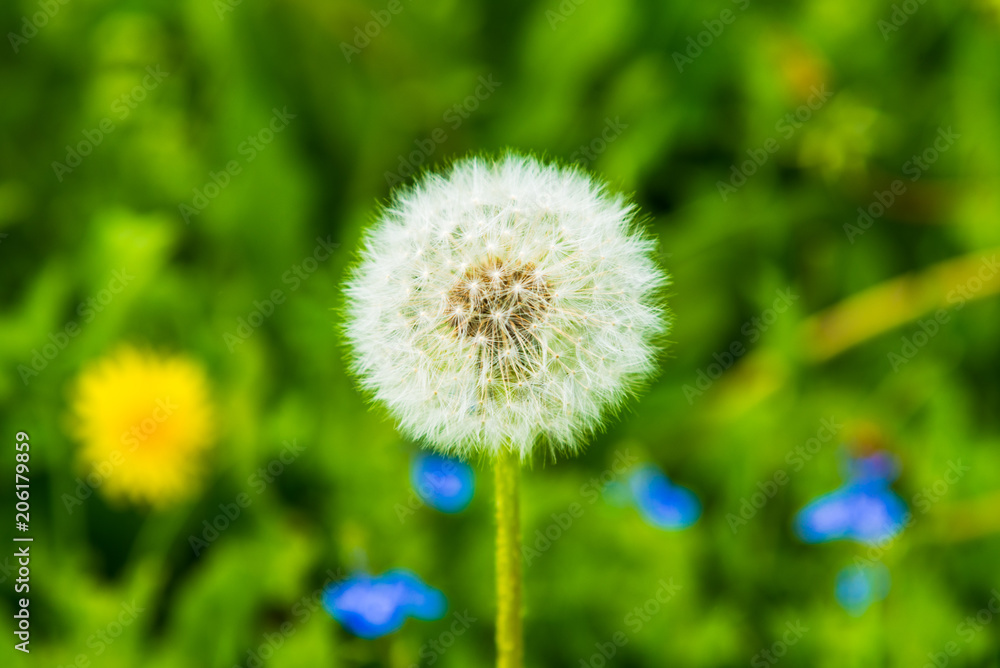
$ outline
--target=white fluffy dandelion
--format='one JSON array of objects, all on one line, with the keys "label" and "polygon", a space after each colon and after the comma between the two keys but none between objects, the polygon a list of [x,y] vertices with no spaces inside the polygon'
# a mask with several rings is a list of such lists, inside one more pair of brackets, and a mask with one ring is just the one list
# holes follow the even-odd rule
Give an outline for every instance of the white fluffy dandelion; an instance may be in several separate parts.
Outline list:
[{"label": "white fluffy dandelion", "polygon": [[353,348],[353,367],[364,388],[388,407],[405,433],[446,453],[458,455],[517,453],[524,460],[542,440],[556,452],[572,452],[655,368],[656,340],[670,325],[657,296],[667,280],[650,257],[655,243],[636,230],[636,207],[580,170],[544,164],[513,154],[495,163],[474,157],[455,164],[446,175],[429,175],[410,189],[399,191],[368,235],[360,262],[349,279],[346,333]]}]

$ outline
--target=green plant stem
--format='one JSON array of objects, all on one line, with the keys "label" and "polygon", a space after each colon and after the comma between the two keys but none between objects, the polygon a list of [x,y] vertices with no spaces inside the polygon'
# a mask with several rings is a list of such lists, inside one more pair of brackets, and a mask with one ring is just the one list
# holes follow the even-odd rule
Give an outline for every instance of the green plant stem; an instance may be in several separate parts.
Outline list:
[{"label": "green plant stem", "polygon": [[497,611],[496,633],[497,655],[497,668],[523,668],[522,585],[519,492],[520,462],[516,454],[508,453],[499,458],[495,467],[495,482],[497,529],[496,551]]}]

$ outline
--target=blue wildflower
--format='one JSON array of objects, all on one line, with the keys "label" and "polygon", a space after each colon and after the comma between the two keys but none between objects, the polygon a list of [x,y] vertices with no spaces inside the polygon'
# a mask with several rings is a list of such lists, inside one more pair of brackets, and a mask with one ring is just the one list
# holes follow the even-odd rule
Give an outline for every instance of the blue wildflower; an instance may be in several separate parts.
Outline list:
[{"label": "blue wildflower", "polygon": [[883,565],[877,563],[871,566],[849,566],[840,571],[837,576],[835,588],[836,597],[841,606],[851,614],[857,616],[861,615],[873,602],[882,600],[887,596],[890,586],[890,578],[888,569]]},{"label": "blue wildflower", "polygon": [[475,486],[475,477],[472,468],[460,460],[431,453],[422,453],[413,460],[411,468],[411,483],[415,491],[426,504],[444,513],[456,513],[465,509],[472,500]]},{"label": "blue wildflower", "polygon": [[846,471],[845,479],[854,482],[867,482],[880,481],[891,482],[898,477],[899,465],[897,458],[888,452],[880,451],[867,456],[853,458],[847,455],[844,467]]},{"label": "blue wildflower", "polygon": [[894,459],[884,453],[877,453],[871,456],[853,460],[847,465],[848,480],[843,486],[814,500],[799,512],[795,520],[795,532],[806,542],[813,543],[844,539],[848,539],[867,544],[875,544],[898,535],[902,530],[909,516],[909,512],[905,503],[888,485],[896,477],[897,466]]},{"label": "blue wildflower", "polygon": [[635,471],[631,476],[629,482],[633,498],[643,518],[653,526],[664,529],[683,529],[694,523],[700,515],[701,511],[700,503],[694,493],[684,487],[673,484],[656,466],[646,465]]},{"label": "blue wildflower", "polygon": [[332,584],[323,592],[322,604],[329,614],[351,632],[362,638],[371,639],[388,634],[400,628],[408,616],[425,620],[439,619],[443,616],[448,603],[441,592],[425,584],[413,573],[400,569],[387,572],[378,577],[363,573],[354,575],[346,580]]}]

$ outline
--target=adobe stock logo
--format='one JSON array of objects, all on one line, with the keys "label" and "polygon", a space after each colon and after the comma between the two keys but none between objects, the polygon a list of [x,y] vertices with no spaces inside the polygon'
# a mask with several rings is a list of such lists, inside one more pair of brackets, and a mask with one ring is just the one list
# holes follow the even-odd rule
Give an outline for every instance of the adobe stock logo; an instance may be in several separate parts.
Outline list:
[{"label": "adobe stock logo", "polygon": [[605,119],[605,125],[600,135],[595,137],[587,144],[581,145],[570,156],[570,161],[585,163],[592,162],[607,150],[608,146],[614,142],[629,125],[620,121],[620,117],[616,116],[614,120],[609,117]]},{"label": "adobe stock logo", "polygon": [[[85,158],[93,153],[98,146],[116,129],[117,123],[110,117],[105,117],[100,120],[95,128],[81,130],[83,139],[72,145],[66,144],[64,162],[52,161],[51,166],[58,181],[63,182],[64,178],[82,164]],[[117,98],[110,104],[110,109],[117,117],[119,121],[125,121],[141,102],[147,99],[148,95],[157,88],[170,73],[162,70],[160,65],[145,67],[146,73],[138,84],[130,90]]]},{"label": "adobe stock logo", "polygon": [[245,343],[264,322],[274,314],[280,305],[284,304],[289,296],[300,288],[319,268],[321,264],[329,259],[339,244],[331,242],[331,236],[327,235],[325,239],[321,237],[316,238],[317,245],[313,249],[312,253],[283,273],[281,277],[282,283],[289,286],[287,292],[281,288],[275,288],[262,300],[254,300],[252,310],[244,317],[238,317],[236,321],[237,325],[232,334],[228,331],[223,333],[223,339],[230,353],[236,352],[237,347]]},{"label": "adobe stock logo", "polygon": [[372,39],[377,38],[386,27],[391,23],[394,17],[402,12],[404,8],[401,0],[389,0],[384,9],[369,11],[373,19],[362,26],[356,26],[354,30],[354,38],[351,43],[341,42],[340,47],[347,63],[351,63],[352,58],[358,55],[371,44]]},{"label": "adobe stock logo", "polygon": [[[873,191],[873,199],[867,207],[859,207],[856,225],[845,223],[843,227],[849,243],[854,244],[856,238],[862,235],[893,206],[897,198],[907,193],[907,184],[901,179],[896,179],[890,184],[888,189],[883,191]],[[933,144],[920,153],[914,155],[902,165],[901,170],[903,174],[910,177],[909,182],[916,182],[935,164],[942,154],[948,151],[961,136],[949,127],[946,131],[943,127],[938,129],[938,135]]]},{"label": "adobe stock logo", "polygon": [[[673,52],[672,57],[680,73],[696,59],[720,37],[728,25],[734,24],[738,15],[729,9],[723,9],[716,19],[706,20],[702,22],[706,29],[693,36],[688,36],[684,53],[677,51]],[[736,5],[740,11],[744,11],[750,6],[750,0],[730,0]]]},{"label": "adobe stock logo", "polygon": [[[988,627],[999,613],[1000,615],[1000,591],[994,588],[989,592],[992,596],[986,604],[973,615],[967,616],[955,629],[954,634],[967,645],[973,642],[978,634]],[[945,668],[951,664],[951,660],[959,655],[964,647],[954,640],[947,641],[941,651],[927,653],[928,661],[922,664],[921,668]],[[962,665],[967,665],[964,661]]]},{"label": "adobe stock logo", "polygon": [[290,113],[285,105],[280,111],[277,107],[272,108],[272,115],[267,124],[255,133],[246,137],[237,147],[237,152],[244,157],[242,163],[235,159],[229,160],[219,172],[209,171],[207,180],[199,187],[192,188],[193,196],[189,203],[178,204],[178,211],[187,226],[193,217],[201,214],[231,183],[235,178],[243,172],[243,167],[253,162],[289,125],[291,120],[297,118],[297,114]]},{"label": "adobe stock logo", "polygon": [[114,300],[115,296],[122,293],[135,276],[128,273],[126,268],[112,272],[112,279],[93,296],[78,304],[76,311],[81,320],[70,320],[59,330],[48,334],[49,342],[42,345],[41,349],[33,348],[29,365],[19,364],[17,370],[25,386],[54,360],[82,330],[81,325],[92,321]]},{"label": "adobe stock logo", "polygon": [[595,652],[588,657],[579,660],[579,668],[603,668],[613,665],[612,659],[616,656],[619,650],[629,644],[634,636],[638,634],[658,615],[665,605],[671,602],[684,586],[675,584],[672,577],[668,581],[661,579],[656,583],[658,587],[650,598],[626,614],[622,622],[627,628],[628,632],[621,630],[617,631],[605,642],[598,642],[594,644]]},{"label": "adobe stock logo", "polygon": [[[713,354],[714,362],[699,370],[694,384],[685,384],[681,388],[689,405],[693,405],[695,398],[700,397],[729,369],[749,350],[742,340],[733,340],[727,349]],[[790,289],[778,290],[771,307],[764,310],[759,317],[755,316],[743,324],[740,330],[742,335],[746,337],[747,344],[755,344],[792,304],[799,299],[798,295],[793,294]]]},{"label": "adobe stock logo", "polygon": [[[769,161],[771,155],[777,153],[782,147],[781,141],[772,135],[757,147],[745,150],[749,159],[731,165],[728,181],[717,180],[716,186],[721,198],[725,202]],[[784,140],[789,141],[835,94],[826,89],[826,84],[811,87],[810,95],[801,106],[787,113],[774,124],[774,129]]]},{"label": "adobe stock logo", "polygon": [[9,32],[7,36],[15,54],[19,53],[20,47],[36,36],[40,29],[44,28],[55,15],[59,13],[61,6],[68,4],[69,0],[40,0],[37,4],[40,10],[36,12],[30,17],[23,16],[20,33]]},{"label": "adobe stock logo", "polygon": [[891,33],[898,32],[920,8],[925,4],[927,0],[905,0],[901,3],[894,3],[888,21],[884,19],[878,19],[877,26],[885,41],[888,41]]},{"label": "adobe stock logo", "polygon": [[[397,172],[388,171],[384,172],[387,185],[391,187],[415,175],[422,164],[434,154],[438,146],[445,143],[449,138],[449,134],[445,127],[437,127],[423,138],[413,140],[415,150],[397,156],[398,164]],[[491,74],[477,78],[478,84],[473,93],[453,105],[442,114],[442,122],[453,131],[457,131],[468,118],[503,84]]]},{"label": "adobe stock logo", "polygon": [[750,664],[755,668],[766,668],[775,664],[786,655],[790,647],[796,645],[809,629],[802,624],[800,620],[796,620],[794,624],[786,621],[785,631],[781,639],[777,641],[769,648],[762,649],[750,659]]},{"label": "adobe stock logo", "polygon": [[897,351],[889,351],[887,358],[894,372],[898,372],[901,367],[909,363],[951,320],[951,312],[963,309],[967,301],[971,299],[1000,273],[1000,265],[995,254],[990,258],[983,257],[977,272],[962,283],[957,284],[946,296],[950,311],[943,308],[936,311],[933,316],[918,321],[919,330],[912,332],[910,336],[903,335],[900,339],[902,344]]},{"label": "adobe stock logo", "polygon": [[[731,512],[726,515],[726,520],[734,535],[754,518],[782,488],[790,482],[791,474],[784,468],[778,468],[769,479],[757,482],[757,490],[741,498],[738,513]],[[822,419],[815,435],[786,453],[784,460],[793,473],[799,472],[829,443],[839,434],[843,427],[834,417]]]}]

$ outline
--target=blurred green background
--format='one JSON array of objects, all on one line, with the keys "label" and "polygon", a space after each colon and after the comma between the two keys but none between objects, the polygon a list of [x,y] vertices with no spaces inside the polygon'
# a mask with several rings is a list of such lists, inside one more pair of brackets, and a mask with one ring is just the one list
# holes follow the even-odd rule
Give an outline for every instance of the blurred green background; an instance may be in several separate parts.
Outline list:
[{"label": "blurred green background", "polygon": [[[413,171],[475,152],[513,148],[584,165],[636,199],[661,243],[663,265],[672,273],[673,344],[651,389],[573,461],[536,462],[523,481],[523,528],[529,544],[574,502],[585,512],[526,569],[528,666],[604,666],[598,647],[621,631],[628,638],[608,666],[760,666],[791,623],[808,629],[776,659],[788,666],[1000,666],[1000,618],[967,633],[959,626],[986,608],[1000,582],[1000,302],[1000,278],[985,269],[1000,249],[1000,4],[996,0],[934,1],[668,2],[589,0],[489,2],[328,2],[13,0],[0,9],[6,44],[0,50],[0,338],[4,497],[4,541],[13,533],[13,434],[30,432],[32,447],[32,653],[13,651],[13,548],[0,551],[4,666],[248,666],[285,623],[293,628],[260,666],[487,666],[493,661],[493,538],[490,472],[479,467],[475,500],[465,513],[447,516],[412,502],[408,466],[419,445],[401,440],[382,411],[369,410],[347,374],[335,326],[339,284],[378,202]],[[157,511],[109,502],[98,492],[70,513],[61,500],[86,473],[67,429],[68,389],[81,368],[125,341],[189,354],[208,368],[221,432],[193,498]],[[804,546],[790,530],[795,511],[840,484],[841,442],[850,451],[889,449],[903,466],[894,487],[914,511],[915,523],[882,550],[846,542]],[[397,633],[372,643],[353,638],[310,601],[332,574],[409,567],[450,599],[449,615],[437,622],[410,621]],[[658,466],[702,498],[704,514],[690,530],[669,533],[649,526],[636,513],[580,491],[625,452]],[[294,439],[306,448],[207,549],[195,556],[188,540]],[[888,597],[854,618],[834,599],[835,574],[858,558],[880,560],[893,576]],[[136,277],[34,376],[19,372],[121,268]],[[225,338],[276,288],[289,296],[242,344]],[[831,418],[842,427],[796,470],[788,458]],[[294,287],[285,278],[326,238],[340,247]],[[731,519],[780,470],[789,478],[743,525]],[[673,578],[679,593],[641,625],[628,616]],[[93,640],[131,604],[141,609],[113,643]],[[457,612],[475,618],[444,652],[426,650],[447,637]],[[781,290],[795,295],[787,312],[767,315]],[[918,336],[940,308],[949,318],[930,336]],[[940,483],[956,461],[970,468],[956,482]]]}]

